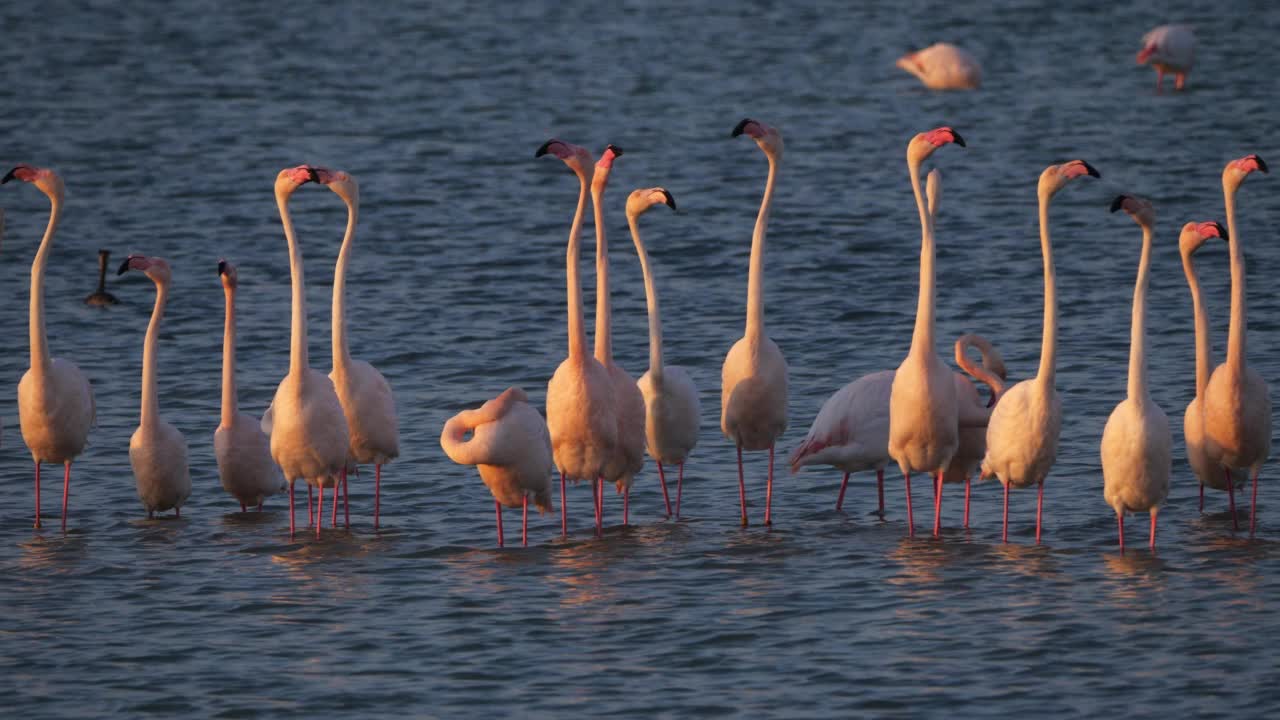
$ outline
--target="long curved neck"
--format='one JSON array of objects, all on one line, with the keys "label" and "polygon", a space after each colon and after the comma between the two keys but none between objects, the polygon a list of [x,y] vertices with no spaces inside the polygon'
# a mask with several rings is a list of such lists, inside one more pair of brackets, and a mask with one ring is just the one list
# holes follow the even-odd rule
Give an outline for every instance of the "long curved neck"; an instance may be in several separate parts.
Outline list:
[{"label": "long curved neck", "polygon": [[1195,329],[1196,387],[1196,397],[1202,396],[1207,385],[1212,366],[1208,312],[1204,304],[1198,276],[1191,253],[1183,252],[1182,257],[1183,266],[1192,297]]},{"label": "long curved neck", "polygon": [[1237,229],[1235,214],[1235,187],[1229,187],[1224,181],[1224,192],[1229,238],[1231,284],[1231,303],[1226,362],[1231,368],[1242,373],[1245,365],[1247,323],[1245,263]]},{"label": "long curved neck", "polygon": [[1054,386],[1056,377],[1057,321],[1056,279],[1049,228],[1049,217],[1048,213],[1051,196],[1047,193],[1039,193],[1039,217],[1043,262],[1044,284],[1044,306],[1043,333],[1041,357],[1036,381],[1051,390]]},{"label": "long curved neck", "polygon": [[[987,385],[995,397],[1003,394],[1005,387],[1004,381],[995,373],[989,371],[986,366],[990,345],[984,346],[967,337],[957,341],[955,349],[955,359],[958,366],[966,373],[977,380]],[[968,347],[977,347],[983,356],[983,366],[979,366],[973,363],[966,351]]]},{"label": "long curved neck", "polygon": [[225,287],[224,291],[226,299],[223,348],[221,422],[224,427],[231,427],[238,412],[237,390],[235,380],[236,331],[235,314],[235,288]]},{"label": "long curved neck", "polygon": [[157,342],[160,323],[162,319],[167,298],[168,287],[167,283],[156,282],[157,294],[151,319],[146,334],[144,343],[142,377],[141,410],[140,425],[145,426],[152,426],[158,421],[159,413],[157,390],[156,367]]},{"label": "long curved neck", "polygon": [[51,211],[48,224],[31,269],[31,282],[29,316],[30,367],[39,376],[49,369],[51,361],[47,344],[44,317],[44,278],[45,270],[51,250],[53,237],[62,212],[62,198],[55,194],[50,196],[51,202]]},{"label": "long curved neck", "polygon": [[634,215],[628,215],[628,223],[641,265],[645,285],[650,339],[650,357],[649,372],[651,379],[657,381],[662,377],[663,366],[662,343],[662,334],[659,301],[647,253],[638,228],[638,218]]},{"label": "long curved neck", "polygon": [[[611,304],[610,299],[608,250],[603,205],[603,197],[607,184],[607,169],[596,168],[597,178],[593,181],[591,191],[597,242],[596,249],[596,269],[597,273],[594,354],[597,360],[606,365],[612,360],[611,327]],[[605,174],[603,180],[599,177],[601,173]]]},{"label": "long curved neck", "polygon": [[579,173],[580,191],[577,207],[571,226],[566,257],[566,277],[568,316],[568,349],[570,358],[581,359],[586,357],[586,338],[583,313],[583,300],[579,272],[580,240],[588,192],[588,183],[585,174]]},{"label": "long curved neck", "polygon": [[288,207],[289,196],[277,193],[277,201],[288,246],[291,272],[292,304],[290,374],[298,375],[309,367],[307,343],[307,319],[305,299],[304,274],[302,259]]},{"label": "long curved neck", "polygon": [[919,163],[915,161],[908,161],[911,183],[918,209],[922,231],[918,305],[910,353],[934,353],[935,307],[935,250],[932,218],[926,204],[919,177]]},{"label": "long curved neck", "polygon": [[1128,398],[1135,401],[1143,401],[1149,396],[1146,378],[1146,337],[1145,333],[1146,299],[1149,282],[1150,261],[1152,241],[1152,227],[1143,226],[1143,243],[1135,287],[1132,312],[1128,386]]},{"label": "long curved neck", "polygon": [[749,266],[748,290],[745,337],[757,340],[765,335],[764,320],[764,260],[767,228],[777,175],[778,161],[772,154],[766,153],[769,164],[767,181],[754,229]]},{"label": "long curved neck", "polygon": [[348,219],[345,233],[336,264],[333,286],[332,313],[332,361],[334,369],[345,368],[350,364],[351,358],[348,345],[345,317],[345,288],[346,270],[350,255],[352,243],[358,218],[358,202],[344,198],[348,208]]},{"label": "long curved neck", "polygon": [[97,291],[99,293],[105,293],[105,280],[107,269],[107,256],[103,254],[99,254],[99,281]]}]

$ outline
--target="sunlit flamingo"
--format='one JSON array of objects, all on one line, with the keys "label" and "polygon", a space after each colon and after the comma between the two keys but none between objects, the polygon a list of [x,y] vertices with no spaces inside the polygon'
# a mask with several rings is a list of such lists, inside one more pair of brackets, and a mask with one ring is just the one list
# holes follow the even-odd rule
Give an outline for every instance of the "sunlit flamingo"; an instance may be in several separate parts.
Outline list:
[{"label": "sunlit flamingo", "polygon": [[1143,47],[1138,53],[1136,59],[1138,64],[1150,64],[1157,71],[1156,92],[1161,92],[1163,78],[1166,73],[1175,73],[1175,89],[1184,90],[1186,78],[1193,65],[1196,45],[1196,39],[1191,27],[1184,25],[1162,25],[1148,32],[1142,39]]},{"label": "sunlit flamingo", "polygon": [[110,252],[105,249],[98,250],[99,272],[98,288],[84,299],[85,304],[95,306],[101,306],[118,304],[118,299],[112,294],[106,291],[105,286],[105,281]]},{"label": "sunlit flamingo", "polygon": [[[953,375],[961,421],[959,429],[959,444],[951,462],[943,473],[943,484],[965,483],[964,527],[968,528],[972,476],[980,464],[986,449],[986,423],[980,421],[984,416],[989,420],[990,413],[1004,391],[1007,372],[1001,355],[987,339],[977,334],[965,334],[956,340],[954,348],[956,363],[972,378],[987,385],[990,391],[989,400],[984,404],[970,379],[959,373]],[[967,355],[968,348],[977,348],[982,358],[982,367],[975,366]]]},{"label": "sunlit flamingo", "polygon": [[967,51],[948,43],[940,42],[921,50],[908,53],[897,60],[896,66],[914,75],[928,88],[936,90],[953,90],[976,89],[982,84],[982,69],[980,63]]},{"label": "sunlit flamingo", "polygon": [[14,179],[30,183],[47,195],[51,202],[51,213],[45,233],[32,265],[29,316],[30,367],[21,379],[18,389],[18,403],[22,436],[35,461],[35,527],[40,528],[40,472],[42,462],[64,464],[64,479],[61,522],[65,532],[71,464],[84,448],[96,415],[92,389],[87,378],[73,362],[50,356],[44,322],[44,273],[52,247],[52,240],[61,216],[65,189],[62,180],[53,170],[18,164],[0,180],[0,185]]}]

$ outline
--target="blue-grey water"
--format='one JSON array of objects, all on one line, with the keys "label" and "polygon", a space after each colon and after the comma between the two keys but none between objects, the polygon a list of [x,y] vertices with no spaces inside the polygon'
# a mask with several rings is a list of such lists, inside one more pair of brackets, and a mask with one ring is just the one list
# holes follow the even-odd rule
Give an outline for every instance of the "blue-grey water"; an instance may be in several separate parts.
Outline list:
[{"label": "blue-grey water", "polygon": [[[1280,561],[1274,463],[1263,471],[1259,533],[1233,532],[1224,496],[1213,491],[1202,514],[1181,445],[1181,414],[1194,393],[1191,306],[1176,247],[1184,221],[1222,219],[1223,163],[1250,152],[1276,159],[1276,13],[1267,3],[1162,3],[1159,10],[1105,2],[665,3],[526,2],[489,9],[458,1],[419,7],[182,1],[159,5],[100,2],[6,3],[0,10],[0,162],[51,166],[65,177],[68,201],[47,273],[49,344],[91,377],[99,421],[73,471],[69,531],[58,531],[59,468],[45,468],[44,529],[32,530],[32,466],[18,429],[16,386],[27,365],[27,271],[48,216],[47,198],[20,182],[0,189],[8,227],[0,253],[0,417],[5,425],[0,457],[0,701],[15,717],[744,716],[1277,715]],[[859,476],[835,513],[836,471],[778,472],[773,530],[762,529],[766,455],[747,455],[752,527],[739,528],[733,448],[718,431],[720,362],[743,328],[748,248],[767,165],[758,147],[728,133],[744,115],[778,126],[787,140],[766,255],[767,325],[791,366],[786,457],[830,392],[864,373],[896,366],[910,344],[920,233],[902,157],[913,133],[950,123],[969,141],[934,155],[945,182],[938,232],[938,350],[967,330],[992,337],[1018,380],[1036,372],[1042,295],[1034,184],[1044,166],[1080,156],[1103,173],[1061,192],[1052,210],[1061,301],[1059,378],[1065,411],[1060,456],[1046,487],[1044,544],[1034,546],[1034,493],[1014,494],[1010,544],[1000,544],[998,484],[975,487],[971,530],[961,530],[959,495],[949,486],[941,540],[905,532],[901,477],[887,473],[888,519],[874,518],[874,482]],[[518,548],[518,514],[507,514],[508,548],[496,549],[492,500],[473,469],[451,464],[437,445],[443,421],[515,384],[541,409],[547,381],[565,353],[564,245],[578,187],[562,163],[532,155],[552,135],[592,148],[621,145],[607,204],[613,251],[615,357],[636,377],[648,362],[643,288],[622,211],[630,189],[663,184],[682,208],[643,217],[662,297],[668,361],[686,366],[702,392],[703,429],[688,469],[681,522],[664,520],[652,462],[637,480],[628,528],[611,492],[604,540],[592,539],[588,489],[571,488],[569,540],[551,515],[532,520],[530,548]],[[403,455],[385,469],[381,532],[373,532],[370,476],[351,483],[353,528],[289,538],[283,502],[247,515],[219,488],[211,441],[218,420],[223,298],[215,266],[222,256],[240,265],[240,404],[259,414],[288,366],[288,258],[271,190],[277,171],[304,161],[348,170],[361,181],[363,206],[348,290],[352,351],[384,372],[398,399]],[[1131,522],[1128,554],[1117,553],[1113,514],[1103,501],[1098,446],[1106,416],[1125,393],[1130,307],[1141,233],[1129,218],[1106,210],[1117,191],[1151,197],[1159,214],[1149,316],[1151,391],[1176,430],[1173,491],[1161,518],[1158,554],[1146,551],[1144,517]],[[98,248],[165,256],[175,273],[159,351],[162,413],[188,437],[194,490],[181,518],[148,521],[136,497],[126,448],[138,418],[141,346],[154,288],[135,273],[108,281],[121,306],[89,309]],[[1249,264],[1249,362],[1277,382],[1280,179],[1254,174],[1239,191],[1240,229]],[[328,368],[330,285],[346,210],[333,194],[305,185],[292,202],[307,269],[312,362]],[[943,38],[966,46],[985,63],[985,87],[974,93],[932,94],[892,65],[898,54]],[[1154,71],[1133,65],[1143,32],[1172,19],[1196,25],[1201,48],[1186,94],[1153,94]],[[1225,243],[1199,254],[1219,361],[1225,344],[1229,283]],[[930,505],[921,480],[915,507]]]}]

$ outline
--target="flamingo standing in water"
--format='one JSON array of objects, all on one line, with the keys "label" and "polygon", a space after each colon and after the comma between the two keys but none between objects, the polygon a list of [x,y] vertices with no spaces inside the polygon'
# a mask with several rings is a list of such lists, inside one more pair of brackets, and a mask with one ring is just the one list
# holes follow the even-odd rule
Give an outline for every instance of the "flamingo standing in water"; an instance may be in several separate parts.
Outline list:
[{"label": "flamingo standing in water", "polygon": [[187,456],[187,443],[181,432],[160,417],[157,384],[157,350],[159,326],[164,313],[172,273],[166,260],[131,254],[120,266],[117,274],[122,275],[129,270],[139,270],[155,283],[157,290],[155,305],[145,336],[143,356],[140,423],[130,440],[129,455],[136,482],[138,496],[151,519],[156,512],[174,509],[176,516],[192,491]]},{"label": "flamingo standing in water", "polygon": [[560,473],[560,488],[562,535],[567,537],[566,479],[592,482],[593,495],[599,496],[597,480],[615,453],[618,445],[617,405],[607,371],[587,350],[578,267],[581,231],[592,170],[590,155],[585,148],[551,138],[536,151],[535,157],[552,154],[564,161],[579,179],[580,187],[578,202],[571,226],[566,255],[566,275],[568,322],[568,356],[558,367],[548,384],[546,400],[547,423],[552,445],[554,462]]},{"label": "flamingo standing in water", "polygon": [[1246,469],[1237,468],[1229,470],[1229,483],[1219,457],[1209,457],[1210,446],[1205,440],[1203,398],[1213,366],[1211,355],[1211,339],[1208,314],[1202,295],[1193,255],[1209,238],[1219,238],[1225,241],[1228,237],[1227,229],[1216,222],[1189,222],[1182,228],[1179,243],[1183,266],[1192,297],[1195,330],[1196,380],[1196,395],[1186,408],[1184,415],[1184,440],[1188,461],[1199,482],[1199,509],[1203,512],[1205,486],[1227,492],[1233,524],[1237,523],[1235,509],[1235,490],[1242,487],[1248,477]]},{"label": "flamingo standing in water", "polygon": [[50,198],[51,210],[48,225],[32,265],[29,316],[30,367],[20,381],[17,397],[22,435],[35,463],[35,527],[40,528],[40,479],[42,463],[58,463],[64,465],[64,478],[61,523],[65,532],[69,492],[69,481],[72,461],[83,451],[96,416],[94,397],[88,379],[73,362],[50,356],[44,322],[44,274],[52,246],[52,240],[61,216],[65,191],[62,179],[53,170],[18,164],[0,180],[0,185],[15,179],[30,183]]},{"label": "flamingo standing in water", "polygon": [[553,468],[551,442],[545,421],[527,401],[527,396],[522,389],[512,387],[477,409],[461,411],[445,423],[440,439],[441,447],[454,462],[464,465],[476,465],[483,481],[494,497],[499,547],[504,545],[502,507],[522,507],[522,544],[527,546],[527,514],[530,495],[540,513],[551,510],[550,478]]},{"label": "flamingo standing in water", "polygon": [[1262,465],[1269,456],[1272,422],[1268,385],[1257,372],[1246,365],[1246,340],[1247,326],[1245,262],[1235,214],[1235,195],[1245,178],[1254,171],[1268,172],[1267,164],[1259,157],[1252,154],[1228,163],[1223,171],[1222,180],[1228,227],[1232,283],[1230,320],[1226,361],[1214,370],[1205,389],[1203,404],[1205,434],[1210,457],[1219,457],[1223,468],[1224,482],[1230,485],[1233,481],[1229,474],[1231,469],[1247,469],[1252,476],[1252,501],[1250,515],[1250,534],[1255,533],[1258,478]]},{"label": "flamingo standing in water", "polygon": [[952,44],[940,42],[921,50],[908,53],[897,60],[896,66],[916,76],[927,88],[935,90],[956,90],[977,89],[982,83],[982,69],[978,61],[968,52]]},{"label": "flamingo standing in water", "polygon": [[[987,385],[990,392],[988,401],[983,403],[973,382],[959,373],[953,374],[961,420],[959,430],[959,444],[951,462],[943,473],[943,484],[964,482],[965,498],[963,527],[969,528],[971,479],[986,452],[986,423],[976,424],[984,415],[989,421],[990,412],[1004,392],[1007,373],[1002,356],[986,338],[975,334],[965,334],[956,340],[954,348],[956,363],[971,377]],[[982,367],[975,366],[967,355],[968,348],[977,348],[982,358]]]},{"label": "flamingo standing in water", "polygon": [[240,503],[242,512],[246,511],[248,505],[256,504],[260,512],[264,499],[269,496],[285,492],[288,488],[270,453],[270,441],[256,420],[247,414],[239,411],[235,376],[236,340],[235,300],[238,285],[238,274],[235,266],[221,259],[218,264],[218,271],[225,293],[225,315],[223,349],[221,420],[214,436],[214,448],[222,488]]},{"label": "flamingo standing in water", "polygon": [[1169,493],[1172,439],[1167,416],[1150,396],[1146,378],[1146,339],[1145,332],[1146,298],[1149,281],[1154,212],[1150,202],[1131,196],[1119,195],[1111,203],[1111,213],[1122,209],[1139,224],[1143,232],[1143,242],[1133,300],[1127,398],[1116,406],[1107,420],[1101,442],[1101,460],[1104,479],[1104,498],[1117,514],[1119,530],[1119,548],[1124,551],[1124,517],[1127,512],[1150,511],[1149,547],[1154,551],[1158,511]]},{"label": "flamingo standing in water", "polygon": [[645,282],[650,338],[650,361],[648,370],[637,383],[645,402],[645,429],[647,450],[658,466],[659,476],[668,519],[672,513],[663,467],[664,463],[678,465],[677,493],[675,515],[679,520],[682,494],[683,467],[685,459],[697,443],[701,410],[696,388],[687,372],[681,367],[663,365],[661,317],[657,292],[648,256],[638,228],[638,217],[656,204],[666,204],[674,211],[677,205],[671,194],[662,187],[635,190],[629,197],[626,206],[628,223],[641,265]]},{"label": "flamingo standing in water", "polygon": [[1193,65],[1196,45],[1195,35],[1191,28],[1185,25],[1162,25],[1151,30],[1142,38],[1143,48],[1136,54],[1137,65],[1150,64],[1157,71],[1156,92],[1161,93],[1163,78],[1166,73],[1174,73],[1176,90],[1184,90],[1186,78]]},{"label": "flamingo standing in water", "polygon": [[909,529],[909,534],[914,534],[909,473],[916,471],[935,473],[935,536],[940,530],[940,502],[942,473],[950,463],[958,446],[959,413],[952,373],[935,351],[935,253],[933,223],[921,186],[919,173],[920,165],[938,148],[950,142],[965,147],[964,139],[948,127],[941,127],[912,137],[907,150],[907,163],[922,228],[919,295],[915,326],[909,353],[895,373],[890,398],[889,454],[898,464],[905,478]]},{"label": "flamingo standing in water", "polygon": [[[374,528],[378,530],[380,521],[380,492],[381,466],[399,455],[398,421],[394,397],[386,378],[368,362],[352,358],[348,346],[345,312],[345,279],[358,217],[359,187],[355,179],[346,172],[314,167],[318,183],[326,186],[343,200],[348,210],[347,226],[335,268],[332,307],[332,327],[333,367],[330,376],[342,406],[350,434],[350,456],[356,463],[375,464],[375,491]],[[347,470],[345,464],[342,473],[343,494],[346,494]],[[337,494],[333,500],[336,514]],[[348,507],[346,525],[350,524]]]},{"label": "flamingo standing in water", "polygon": [[987,451],[981,465],[981,477],[996,476],[1004,486],[1004,500],[1002,542],[1007,542],[1008,526],[1008,501],[1010,488],[1038,485],[1036,543],[1041,539],[1044,480],[1055,462],[1061,423],[1061,400],[1056,388],[1057,318],[1056,279],[1048,220],[1049,203],[1055,195],[1073,179],[1087,175],[1099,179],[1100,173],[1081,159],[1051,166],[1043,171],[1038,182],[1038,203],[1044,277],[1044,311],[1042,349],[1039,368],[1036,376],[1018,383],[1005,392],[991,413],[986,434]]},{"label": "flamingo standing in water", "polygon": [[[295,533],[293,483],[299,478],[319,488],[321,509],[325,487],[332,487],[335,493],[346,463],[350,442],[348,426],[331,378],[309,366],[303,264],[288,206],[291,196],[303,183],[319,180],[316,169],[303,165],[280,171],[275,184],[275,194],[290,254],[292,304],[290,365],[288,373],[278,386],[271,408],[270,444],[272,457],[280,467],[290,487],[290,535]],[[315,525],[318,538],[322,524],[318,516]]]},{"label": "flamingo standing in water", "polygon": [[753,139],[765,154],[769,164],[767,181],[753,234],[749,268],[745,334],[729,350],[722,366],[722,432],[736,445],[737,455],[742,526],[748,525],[742,457],[742,450],[769,450],[770,455],[764,521],[765,526],[772,525],[771,508],[775,442],[786,429],[788,369],[780,349],[766,333],[764,326],[764,261],[766,232],[779,164],[783,153],[783,139],[778,130],[749,118],[740,121],[731,134],[731,138],[744,134]]}]

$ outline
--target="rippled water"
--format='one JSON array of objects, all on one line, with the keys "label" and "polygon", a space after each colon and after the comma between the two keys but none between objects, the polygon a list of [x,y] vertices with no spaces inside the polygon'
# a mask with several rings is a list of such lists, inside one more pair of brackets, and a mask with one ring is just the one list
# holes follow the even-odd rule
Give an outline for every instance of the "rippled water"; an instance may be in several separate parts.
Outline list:
[{"label": "rippled water", "polygon": [[[1152,197],[1159,215],[1150,304],[1151,391],[1177,427],[1193,389],[1191,308],[1175,245],[1183,221],[1222,219],[1221,166],[1248,151],[1275,157],[1275,14],[1265,3],[1166,3],[1164,15],[1108,4],[909,2],[850,9],[846,3],[523,3],[492,12],[453,2],[411,12],[377,5],[330,8],[189,0],[147,10],[103,2],[2,7],[0,160],[52,166],[67,180],[67,207],[47,274],[49,343],[92,378],[99,424],[74,470],[69,531],[31,530],[31,460],[19,436],[14,388],[26,366],[27,269],[47,217],[47,199],[27,186],[5,186],[0,369],[0,480],[8,490],[0,515],[1,701],[24,716],[456,716],[472,714],[726,716],[1130,714],[1276,714],[1276,511],[1263,506],[1257,538],[1234,532],[1219,493],[1201,515],[1179,437],[1158,555],[1147,553],[1140,520],[1127,556],[1115,552],[1114,517],[1102,500],[1098,445],[1107,413],[1124,396],[1129,312],[1140,234],[1130,219],[1105,212],[1117,190]],[[768,329],[791,363],[789,450],[832,390],[863,373],[895,366],[907,350],[914,311],[919,232],[902,156],[912,133],[947,122],[970,142],[934,156],[946,180],[939,231],[939,337],[977,330],[996,340],[1018,380],[1035,372],[1040,340],[1041,287],[1034,186],[1044,165],[1082,156],[1104,174],[1061,193],[1053,210],[1061,302],[1059,385],[1066,409],[1060,457],[1047,486],[1045,545],[1033,546],[1034,494],[1015,494],[1010,545],[999,544],[999,486],[976,487],[972,530],[964,532],[952,490],[942,540],[906,537],[900,477],[889,472],[887,522],[873,517],[874,485],[860,477],[835,513],[836,472],[778,473],[774,529],[738,528],[733,450],[718,431],[720,361],[742,329],[750,233],[767,166],[757,147],[728,133],[747,114],[780,127],[787,147],[770,230],[766,280]],[[592,539],[586,487],[570,491],[571,538],[560,541],[552,516],[533,521],[531,548],[495,549],[491,499],[472,469],[451,465],[437,445],[445,418],[517,384],[538,404],[565,349],[563,248],[577,186],[560,163],[531,156],[551,134],[592,147],[622,145],[608,203],[615,258],[615,355],[637,377],[647,360],[643,290],[621,209],[631,188],[664,184],[682,209],[644,217],[662,296],[669,361],[687,366],[703,394],[703,435],[688,468],[683,521],[664,521],[652,462],[637,482],[629,528],[610,494],[605,540]],[[281,502],[245,515],[219,488],[211,446],[218,415],[222,298],[215,269],[219,256],[241,265],[241,406],[260,413],[287,367],[288,263],[270,186],[278,169],[303,161],[347,169],[361,180],[364,205],[348,289],[354,351],[387,375],[399,400],[403,455],[385,472],[382,532],[372,532],[370,482],[352,482],[353,529],[290,541]],[[140,348],[153,290],[140,276],[109,281],[123,305],[103,311],[80,304],[94,286],[98,247],[166,256],[176,273],[160,345],[162,413],[189,437],[194,491],[181,520],[144,521],[126,455],[139,401]],[[1274,226],[1280,218],[1280,185],[1258,174],[1239,192],[1250,277],[1250,361],[1265,378],[1278,379]],[[328,293],[345,210],[332,194],[303,187],[293,203],[308,270],[313,362],[328,365]],[[966,45],[986,64],[986,87],[973,94],[929,94],[891,64],[902,51],[940,38]],[[1175,18],[1199,27],[1200,57],[1187,94],[1154,96],[1151,71],[1132,64],[1143,31]],[[1229,296],[1226,251],[1202,252],[1201,267],[1221,359]],[[753,520],[763,512],[764,455],[747,457]],[[57,509],[56,467],[46,474],[45,513]],[[1275,496],[1267,467],[1259,502]]]}]

